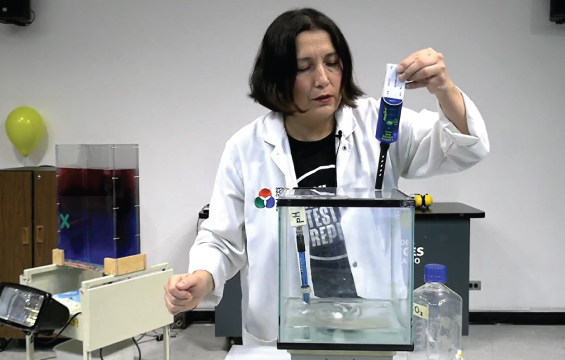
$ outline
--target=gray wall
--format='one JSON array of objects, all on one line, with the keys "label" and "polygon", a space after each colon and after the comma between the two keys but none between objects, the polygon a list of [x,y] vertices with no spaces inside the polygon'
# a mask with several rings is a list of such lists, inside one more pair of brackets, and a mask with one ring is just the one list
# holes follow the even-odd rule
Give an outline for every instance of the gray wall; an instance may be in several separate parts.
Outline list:
[{"label": "gray wall", "polygon": [[[480,107],[490,132],[492,154],[477,167],[460,174],[421,181],[401,181],[400,188],[407,192],[429,192],[438,201],[460,201],[487,211],[487,218],[472,222],[471,277],[482,281],[482,291],[471,293],[471,310],[559,309],[565,294],[561,261],[565,248],[562,206],[565,199],[563,155],[565,63],[565,27],[549,23],[549,0],[317,1],[126,1],[32,0],[37,20],[28,28],[0,25],[0,118],[2,122],[12,109],[23,104],[36,108],[44,117],[48,133],[26,164],[55,164],[54,145],[60,143],[138,142],[141,146],[142,248],[151,263],[169,262],[178,274],[187,269],[187,254],[194,237],[198,211],[208,201],[221,151],[228,136],[266,111],[246,98],[247,78],[260,41],[268,24],[281,12],[293,6],[310,5],[325,11],[340,25],[350,43],[354,56],[356,78],[368,94],[379,97],[386,62],[397,62],[423,47],[432,47],[444,53],[452,78]],[[4,131],[0,131],[0,167],[24,165],[24,160],[11,146]],[[434,109],[434,100],[424,89],[408,93],[405,104],[415,110]]]}]

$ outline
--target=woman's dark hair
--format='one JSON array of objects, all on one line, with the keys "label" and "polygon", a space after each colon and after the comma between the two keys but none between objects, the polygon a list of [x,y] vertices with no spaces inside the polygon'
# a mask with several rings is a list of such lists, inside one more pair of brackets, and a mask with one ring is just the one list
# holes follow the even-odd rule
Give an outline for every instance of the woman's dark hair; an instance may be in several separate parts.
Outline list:
[{"label": "woman's dark hair", "polygon": [[293,91],[297,70],[296,38],[302,31],[323,30],[329,34],[333,45],[343,66],[340,90],[341,94],[341,100],[338,109],[345,105],[355,107],[354,101],[364,93],[354,82],[353,78],[352,59],[348,44],[341,31],[333,21],[321,12],[308,8],[287,11],[276,18],[266,31],[256,58],[253,70],[249,79],[249,83],[251,91],[249,95],[255,101],[273,111],[289,115],[301,110],[296,106],[293,95]]}]

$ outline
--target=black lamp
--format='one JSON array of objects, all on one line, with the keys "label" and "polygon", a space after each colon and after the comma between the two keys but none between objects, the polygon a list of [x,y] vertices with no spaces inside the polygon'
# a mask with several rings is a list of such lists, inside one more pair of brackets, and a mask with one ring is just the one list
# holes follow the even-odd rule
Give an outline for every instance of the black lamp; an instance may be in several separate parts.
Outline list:
[{"label": "black lamp", "polygon": [[51,294],[35,288],[19,284],[4,282],[0,284],[0,324],[18,329],[29,335],[41,333],[50,335],[53,331],[62,327],[68,322],[70,314],[68,308],[56,300],[52,298]]}]

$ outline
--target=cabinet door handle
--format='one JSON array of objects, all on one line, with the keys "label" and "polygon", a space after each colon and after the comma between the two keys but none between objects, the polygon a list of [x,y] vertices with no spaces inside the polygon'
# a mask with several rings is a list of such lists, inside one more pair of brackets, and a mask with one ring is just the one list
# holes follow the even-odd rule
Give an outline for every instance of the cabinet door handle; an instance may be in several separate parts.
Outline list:
[{"label": "cabinet door handle", "polygon": [[44,240],[44,236],[43,225],[37,225],[36,228],[36,243],[39,244],[43,244]]},{"label": "cabinet door handle", "polygon": [[30,234],[29,227],[23,227],[22,230],[22,244],[25,245],[30,245]]}]

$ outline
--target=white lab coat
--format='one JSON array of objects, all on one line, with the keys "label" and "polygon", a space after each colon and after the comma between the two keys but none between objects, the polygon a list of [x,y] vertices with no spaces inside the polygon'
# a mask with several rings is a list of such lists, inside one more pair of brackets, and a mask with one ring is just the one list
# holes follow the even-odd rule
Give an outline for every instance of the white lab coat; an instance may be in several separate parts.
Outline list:
[{"label": "white lab coat", "polygon": [[[296,177],[281,114],[270,112],[241,129],[227,142],[220,163],[210,203],[209,218],[205,220],[190,252],[188,271],[205,270],[212,274],[215,284],[211,300],[217,304],[221,299],[225,282],[240,271],[242,291],[243,344],[275,345],[278,332],[278,221],[276,208],[258,208],[254,203],[261,189],[269,189],[275,198],[277,189],[296,187]],[[418,113],[403,107],[398,141],[390,146],[385,171],[384,188],[395,188],[400,177],[421,178],[465,170],[478,163],[489,151],[489,142],[485,125],[481,115],[472,101],[463,93],[470,136],[461,134],[445,116],[437,103],[437,112],[423,111]],[[338,187],[374,189],[380,148],[375,136],[380,102],[376,98],[358,99],[356,108],[345,107],[336,113],[337,131],[342,131],[336,166]],[[374,274],[381,270],[385,273],[383,279],[390,278],[390,255],[385,265],[366,258],[366,252],[347,246],[350,263],[357,262],[352,270],[356,284],[360,289],[361,295],[371,295],[369,289],[362,289],[363,274]],[[369,267],[380,266],[377,270]]]}]

